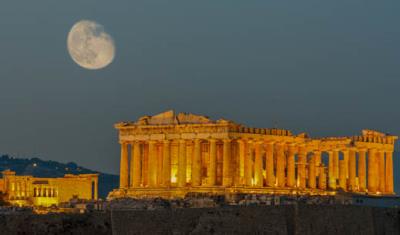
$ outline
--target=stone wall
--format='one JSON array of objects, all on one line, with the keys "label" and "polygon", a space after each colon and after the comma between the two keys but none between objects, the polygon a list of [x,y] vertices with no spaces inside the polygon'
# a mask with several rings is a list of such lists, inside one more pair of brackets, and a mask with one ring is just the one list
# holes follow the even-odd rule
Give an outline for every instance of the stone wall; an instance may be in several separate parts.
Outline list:
[{"label": "stone wall", "polygon": [[105,213],[36,215],[28,214],[0,215],[0,228],[1,234],[94,234],[98,235],[107,234],[223,234],[320,234],[328,235],[333,234],[366,234],[400,234],[400,209],[374,208],[366,207],[335,205],[304,205],[300,206],[289,205],[285,206],[254,206],[240,207],[206,208],[159,209],[151,210],[115,210]]},{"label": "stone wall", "polygon": [[112,222],[113,234],[125,234],[144,233],[149,232],[153,234],[204,234],[208,233],[225,234],[319,234],[366,234],[400,234],[400,209],[373,208],[353,206],[325,205],[306,205],[298,206],[292,205],[290,206],[228,207],[228,208],[197,209],[193,208],[170,210],[138,211],[113,211],[111,218]]}]

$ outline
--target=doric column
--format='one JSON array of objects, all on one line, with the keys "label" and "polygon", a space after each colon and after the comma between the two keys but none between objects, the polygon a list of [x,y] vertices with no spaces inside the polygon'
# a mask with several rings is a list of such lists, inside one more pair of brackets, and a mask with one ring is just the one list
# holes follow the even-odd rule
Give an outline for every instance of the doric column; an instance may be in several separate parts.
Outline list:
[{"label": "doric column", "polygon": [[354,148],[351,148],[349,151],[349,190],[352,191],[356,191],[356,152]]},{"label": "doric column", "polygon": [[241,184],[241,180],[240,171],[241,170],[240,165],[240,149],[238,141],[237,140],[231,143],[231,148],[232,164],[232,168],[231,172],[232,176],[232,181],[233,179],[232,185],[237,186],[238,186]]},{"label": "doric column", "polygon": [[284,143],[277,143],[277,147],[276,151],[277,155],[277,183],[278,187],[284,187],[286,183],[285,180],[285,160],[284,147]]},{"label": "doric column", "polygon": [[141,181],[141,164],[140,147],[140,143],[137,141],[135,141],[131,150],[131,156],[132,154],[131,161],[131,170],[131,186],[134,187],[140,187]]},{"label": "doric column", "polygon": [[246,144],[244,140],[240,139],[238,140],[239,150],[239,184],[242,185],[245,183],[244,176],[245,168],[245,164],[246,148]]},{"label": "doric column", "polygon": [[217,165],[217,159],[216,155],[217,151],[216,144],[216,140],[214,139],[209,139],[210,149],[209,147],[210,155],[210,159],[208,173],[209,173],[208,178],[209,176],[208,182],[209,186],[215,186],[216,182],[216,172],[217,168],[216,163]]},{"label": "doric column", "polygon": [[349,176],[349,150],[347,149],[343,149],[345,150],[342,150],[343,157],[344,163],[345,161],[344,166],[345,178],[347,179]]},{"label": "doric column", "polygon": [[386,183],[385,184],[386,188],[385,192],[390,194],[394,193],[393,184],[393,152],[391,151],[386,151],[385,174]]},{"label": "doric column", "polygon": [[307,157],[307,153],[305,145],[301,145],[303,146],[299,146],[298,157],[298,174],[297,178],[299,183],[299,188],[306,188],[306,171]]},{"label": "doric column", "polygon": [[334,176],[336,180],[339,178],[339,150],[335,150],[337,149],[333,150],[333,156],[334,172]]},{"label": "doric column", "polygon": [[199,139],[195,139],[194,142],[194,152],[192,164],[192,186],[200,186],[201,184],[201,140]]},{"label": "doric column", "polygon": [[358,156],[358,169],[359,191],[361,192],[365,192],[366,190],[366,150],[364,149],[359,149]]},{"label": "doric column", "polygon": [[328,180],[329,188],[335,190],[336,188],[336,180],[334,166],[334,156],[333,151],[328,151],[328,162]]},{"label": "doric column", "polygon": [[339,160],[339,186],[342,190],[347,191],[346,182],[346,161],[344,160]]},{"label": "doric column", "polygon": [[[98,179],[97,176],[94,182],[94,190],[93,188],[94,192],[94,199],[97,200],[98,200]],[[53,196],[57,196],[55,194],[55,189],[53,189]]]},{"label": "doric column", "polygon": [[308,180],[308,184],[309,188],[315,189],[316,187],[316,174],[315,157],[317,156],[313,155],[310,160],[309,164],[308,165],[309,169],[308,171],[309,175]]},{"label": "doric column", "polygon": [[121,149],[120,168],[120,188],[128,188],[128,178],[129,180],[128,172],[129,166],[128,157],[128,153],[127,144],[125,143],[121,143]]},{"label": "doric column", "polygon": [[275,182],[274,165],[274,143],[272,142],[267,142],[266,145],[266,170],[267,186],[271,187],[275,186]]},{"label": "doric column", "polygon": [[157,185],[157,158],[158,158],[157,154],[156,145],[156,141],[152,140],[148,141],[149,150],[148,159],[148,186],[151,187],[156,187]]},{"label": "doric column", "polygon": [[250,139],[247,143],[246,153],[245,164],[245,182],[246,186],[252,186],[253,184],[253,166],[252,161],[254,154],[254,148],[253,143]]},{"label": "doric column", "polygon": [[317,177],[318,175],[319,177],[319,166],[320,166],[322,162],[321,157],[321,151],[319,150],[315,150],[313,153],[315,160],[316,172],[315,172]]},{"label": "doric column", "polygon": [[258,187],[262,187],[263,185],[262,163],[262,157],[261,152],[262,142],[258,141],[255,141],[254,144],[255,155],[254,168],[254,185]]},{"label": "doric column", "polygon": [[231,172],[231,160],[232,162],[231,153],[231,140],[229,139],[224,139],[223,142],[223,186],[227,186],[225,187],[231,186],[232,182]]},{"label": "doric column", "polygon": [[163,185],[167,187],[169,187],[171,184],[171,165],[170,146],[170,140],[164,140],[163,143]]},{"label": "doric column", "polygon": [[157,173],[156,172],[157,177],[157,181],[156,185],[159,186],[163,184],[164,183],[163,174],[163,153],[162,144],[156,143],[156,147],[155,145],[156,150],[155,150],[157,158],[156,165],[157,165],[156,169]]},{"label": "doric column", "polygon": [[368,192],[371,193],[375,193],[377,190],[377,180],[376,182],[378,172],[377,170],[376,151],[375,149],[369,149],[368,152]]},{"label": "doric column", "polygon": [[377,154],[378,166],[378,175],[379,175],[377,184],[380,192],[383,193],[386,191],[385,180],[386,182],[385,175],[385,154],[384,150],[379,150]]},{"label": "doric column", "polygon": [[318,188],[322,190],[326,190],[326,177],[325,168],[323,164],[322,164],[318,167],[319,171],[318,184]]},{"label": "doric column", "polygon": [[287,185],[290,187],[295,187],[295,155],[296,149],[295,144],[291,143],[293,144],[289,144],[288,152],[287,171]]},{"label": "doric column", "polygon": [[178,187],[185,187],[186,185],[186,140],[182,139],[180,139],[179,142],[179,147],[178,166]]}]

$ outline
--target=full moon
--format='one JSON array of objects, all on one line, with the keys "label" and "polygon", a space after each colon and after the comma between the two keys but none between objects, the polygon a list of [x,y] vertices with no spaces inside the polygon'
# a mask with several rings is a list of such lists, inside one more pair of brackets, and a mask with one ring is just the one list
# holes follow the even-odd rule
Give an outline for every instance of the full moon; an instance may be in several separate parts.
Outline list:
[{"label": "full moon", "polygon": [[68,51],[73,60],[79,65],[84,68],[94,70],[103,68],[110,64],[113,60],[115,55],[115,47],[114,42],[112,38],[109,34],[105,32],[103,26],[93,21],[86,20],[82,20],[73,25],[68,35],[67,41],[67,45]]}]

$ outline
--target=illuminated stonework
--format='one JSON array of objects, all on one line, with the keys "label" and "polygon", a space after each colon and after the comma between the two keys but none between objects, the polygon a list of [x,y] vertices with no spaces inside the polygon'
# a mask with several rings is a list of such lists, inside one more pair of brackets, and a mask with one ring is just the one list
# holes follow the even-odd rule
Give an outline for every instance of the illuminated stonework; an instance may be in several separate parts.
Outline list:
[{"label": "illuminated stonework", "polygon": [[119,130],[119,139],[121,146],[120,173],[120,188],[109,193],[109,198],[122,197],[148,197],[159,196],[168,198],[184,196],[188,193],[210,193],[215,194],[244,193],[292,194],[333,195],[340,190],[359,194],[382,195],[393,195],[393,153],[396,136],[370,130],[363,130],[360,136],[342,137],[311,138],[306,134],[293,135],[290,131],[281,129],[251,128],[226,120],[213,121],[204,116],[181,113],[175,115],[172,110],[157,115],[140,117],[138,121],[116,123],[115,128]]},{"label": "illuminated stonework", "polygon": [[46,207],[60,204],[58,203],[66,202],[75,197],[82,199],[97,199],[98,181],[98,174],[81,174],[77,175],[67,174],[61,178],[39,178],[31,176],[17,176],[14,171],[7,170],[2,172],[3,176],[0,180],[0,191],[6,194],[5,200],[13,204],[24,206],[44,206]]}]

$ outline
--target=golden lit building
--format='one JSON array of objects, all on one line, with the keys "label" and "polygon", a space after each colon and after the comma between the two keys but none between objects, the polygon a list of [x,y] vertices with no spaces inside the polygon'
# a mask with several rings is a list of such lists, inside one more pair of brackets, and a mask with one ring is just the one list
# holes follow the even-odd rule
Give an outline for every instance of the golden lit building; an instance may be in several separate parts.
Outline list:
[{"label": "golden lit building", "polygon": [[120,188],[109,193],[109,198],[124,197],[152,197],[159,196],[167,198],[182,197],[189,193],[205,193],[218,194],[241,193],[333,195],[340,191],[362,194],[377,195],[393,195],[393,153],[396,136],[370,130],[363,130],[359,136],[341,137],[311,138],[306,134],[293,135],[290,131],[281,129],[252,128],[226,120],[213,121],[204,116],[167,111],[158,115],[141,117],[135,122],[122,122],[115,125],[119,132],[119,139],[121,146],[120,171]]},{"label": "golden lit building", "polygon": [[61,178],[39,178],[31,176],[17,176],[14,171],[7,170],[2,172],[3,176],[0,180],[0,191],[6,194],[6,198],[4,199],[12,204],[23,206],[31,205],[32,206],[46,206],[58,205],[59,203],[66,202],[73,198],[85,199],[89,200],[98,198],[98,174],[78,174],[80,175],[67,174]]}]

